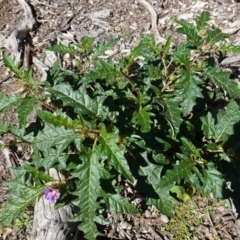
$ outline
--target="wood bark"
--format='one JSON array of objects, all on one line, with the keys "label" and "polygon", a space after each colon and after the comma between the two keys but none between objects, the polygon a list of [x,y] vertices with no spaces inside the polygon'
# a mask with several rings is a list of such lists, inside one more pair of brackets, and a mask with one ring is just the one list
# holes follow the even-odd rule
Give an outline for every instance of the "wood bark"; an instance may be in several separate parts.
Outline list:
[{"label": "wood bark", "polygon": [[[33,225],[32,233],[29,240],[75,240],[79,239],[78,234],[77,225],[68,221],[69,219],[73,217],[74,213],[74,206],[70,204],[56,210],[54,208],[54,204],[47,200],[42,196],[36,203],[34,208],[34,212]],[[60,180],[61,176],[56,169],[50,169],[50,175],[55,178],[53,179]]]}]

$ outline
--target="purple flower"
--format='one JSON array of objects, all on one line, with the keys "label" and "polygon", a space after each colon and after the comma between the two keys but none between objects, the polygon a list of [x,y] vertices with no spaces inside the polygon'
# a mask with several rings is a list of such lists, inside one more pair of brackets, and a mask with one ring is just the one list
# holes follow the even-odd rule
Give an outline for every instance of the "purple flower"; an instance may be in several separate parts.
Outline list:
[{"label": "purple flower", "polygon": [[57,199],[60,197],[60,193],[58,189],[46,188],[45,190],[44,188],[44,193],[45,199],[46,199],[52,202],[52,203],[56,203]]}]

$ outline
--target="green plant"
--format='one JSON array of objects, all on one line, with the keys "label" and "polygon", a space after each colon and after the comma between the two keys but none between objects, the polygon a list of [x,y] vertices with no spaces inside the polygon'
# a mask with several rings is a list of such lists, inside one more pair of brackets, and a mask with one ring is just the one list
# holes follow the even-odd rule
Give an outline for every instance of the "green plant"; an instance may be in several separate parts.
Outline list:
[{"label": "green plant", "polygon": [[[27,227],[27,228],[29,227],[29,223],[32,219],[32,216],[27,215],[29,214],[24,213],[20,215],[12,221],[12,224],[7,226],[8,227],[12,228],[13,229],[18,232],[24,228],[22,227]],[[0,213],[6,211],[6,204],[2,204],[0,211]],[[4,231],[4,227],[6,227],[6,226],[2,226],[2,224],[0,224],[0,233],[1,235]]]},{"label": "green plant", "polygon": [[[199,195],[195,195],[191,200],[186,203],[181,202],[176,205],[175,209],[175,213],[174,217],[170,219],[169,223],[164,225],[160,227],[159,231],[160,231],[169,237],[173,240],[180,240],[191,239],[195,238],[200,239],[202,234],[199,229],[203,229],[206,228],[206,222],[211,222],[211,227],[217,229],[225,229],[223,230],[226,234],[228,230],[223,228],[222,224],[214,225],[211,219],[211,214],[216,214],[218,208],[227,205],[226,200],[216,200],[213,202],[208,202],[207,197],[205,198]],[[216,231],[213,238],[216,239],[222,239],[219,233]],[[201,203],[201,207],[198,207],[199,203]],[[211,236],[211,229],[209,234]],[[206,237],[207,234],[203,235]],[[230,208],[225,208],[230,210]]]},{"label": "green plant", "polygon": [[[146,203],[154,205],[160,212],[173,217],[175,204],[180,200],[187,200],[197,191],[207,196],[212,191],[216,197],[222,197],[223,177],[219,169],[222,160],[230,161],[236,157],[237,148],[232,144],[238,140],[236,133],[239,129],[240,114],[239,109],[239,101],[240,91],[236,83],[230,79],[230,73],[221,71],[215,55],[219,53],[224,55],[228,51],[235,53],[240,51],[240,47],[225,42],[226,35],[219,30],[208,25],[209,13],[204,12],[196,18],[195,24],[180,20],[176,21],[180,26],[176,31],[186,36],[186,43],[171,49],[171,36],[165,45],[155,45],[153,39],[143,36],[138,46],[132,50],[128,57],[114,61],[110,59],[105,61],[97,58],[116,43],[117,38],[102,44],[95,45],[93,39],[85,37],[79,44],[72,46],[56,45],[47,49],[61,53],[70,53],[73,58],[73,64],[68,70],[61,70],[58,61],[50,70],[47,81],[41,83],[32,77],[32,68],[26,71],[16,65],[8,56],[4,55],[4,63],[22,83],[24,90],[24,97],[18,95],[0,96],[0,110],[3,114],[10,106],[15,106],[15,112],[18,116],[19,124],[11,127],[8,123],[0,125],[0,134],[11,133],[19,143],[32,145],[34,152],[28,163],[24,163],[19,167],[12,170],[16,178],[8,182],[9,188],[7,209],[0,217],[0,221],[6,224],[10,222],[37,198],[43,195],[43,190],[48,187],[60,189],[61,195],[55,207],[59,207],[71,202],[81,210],[71,221],[80,222],[79,229],[83,231],[86,239],[95,239],[100,234],[95,223],[108,224],[104,217],[104,210],[136,214],[137,210],[122,193],[125,180],[132,184],[137,179],[134,191],[146,197]],[[57,182],[48,175],[48,170],[53,167],[57,169],[66,177],[65,181]],[[36,121],[28,125],[27,117],[35,110],[37,117]]]}]

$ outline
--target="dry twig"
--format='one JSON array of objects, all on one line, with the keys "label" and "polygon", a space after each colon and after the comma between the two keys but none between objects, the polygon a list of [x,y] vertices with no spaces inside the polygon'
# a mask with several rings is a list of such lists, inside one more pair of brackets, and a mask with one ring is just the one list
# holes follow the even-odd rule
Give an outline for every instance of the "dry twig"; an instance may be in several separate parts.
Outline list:
[{"label": "dry twig", "polygon": [[151,20],[152,30],[154,35],[154,39],[156,44],[161,43],[165,43],[166,41],[165,39],[161,37],[157,26],[157,15],[152,5],[150,4],[145,0],[138,0],[138,1],[142,6],[148,10],[151,16]]}]

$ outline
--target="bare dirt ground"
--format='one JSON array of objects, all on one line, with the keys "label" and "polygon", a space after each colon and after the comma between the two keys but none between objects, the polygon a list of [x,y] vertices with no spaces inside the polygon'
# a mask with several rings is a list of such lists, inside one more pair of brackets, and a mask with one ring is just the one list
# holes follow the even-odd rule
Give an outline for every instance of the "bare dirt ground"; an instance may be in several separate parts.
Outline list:
[{"label": "bare dirt ground", "polygon": [[[29,64],[33,63],[36,76],[44,77],[38,62],[47,69],[50,56],[45,50],[47,46],[61,42],[65,44],[77,42],[84,36],[94,37],[99,42],[116,37],[121,37],[114,50],[108,54],[117,57],[124,56],[132,48],[138,44],[140,35],[152,33],[151,17],[148,11],[136,0],[27,0],[36,16],[37,23],[34,31],[31,31],[28,37],[31,48]],[[171,34],[175,45],[185,40],[174,32],[176,25],[173,20],[177,18],[191,21],[194,17],[203,11],[209,11],[212,17],[211,24],[230,34],[233,43],[240,44],[240,3],[230,0],[183,0],[179,1],[173,0],[147,0],[155,9],[158,16],[158,27],[161,37],[166,39]],[[240,239],[240,229],[234,205],[230,203],[231,208],[224,202],[217,203],[210,197],[208,198],[197,198],[192,201],[198,207],[191,213],[204,223],[204,227],[195,226],[192,219],[192,230],[198,233],[196,239]],[[130,221],[115,216],[115,229],[112,225],[103,230],[108,238],[129,239],[179,239],[177,233],[179,229],[173,225],[169,235],[160,230],[166,229],[168,224],[174,224],[165,217],[153,219],[151,209],[144,209],[141,219],[130,217]],[[0,42],[9,37],[12,31],[19,28],[24,18],[24,12],[18,0],[0,0]],[[0,207],[6,200],[7,188],[5,182],[12,177],[8,167],[18,165],[14,160],[15,149],[9,149],[9,158],[6,158],[6,153],[0,155]],[[21,86],[4,67],[1,58],[4,52],[11,54],[11,49],[0,48],[0,92],[7,95],[13,92],[17,92]],[[7,240],[19,239],[23,240],[28,238],[31,227],[19,229],[10,228],[0,229],[0,239]],[[133,222],[137,221],[142,231],[138,231],[138,235],[131,235],[131,229],[135,227]],[[13,124],[17,119],[10,114],[3,120]],[[24,150],[19,150],[17,158],[25,155]],[[210,215],[205,219],[206,210]],[[207,210],[209,206],[212,211]]]}]

